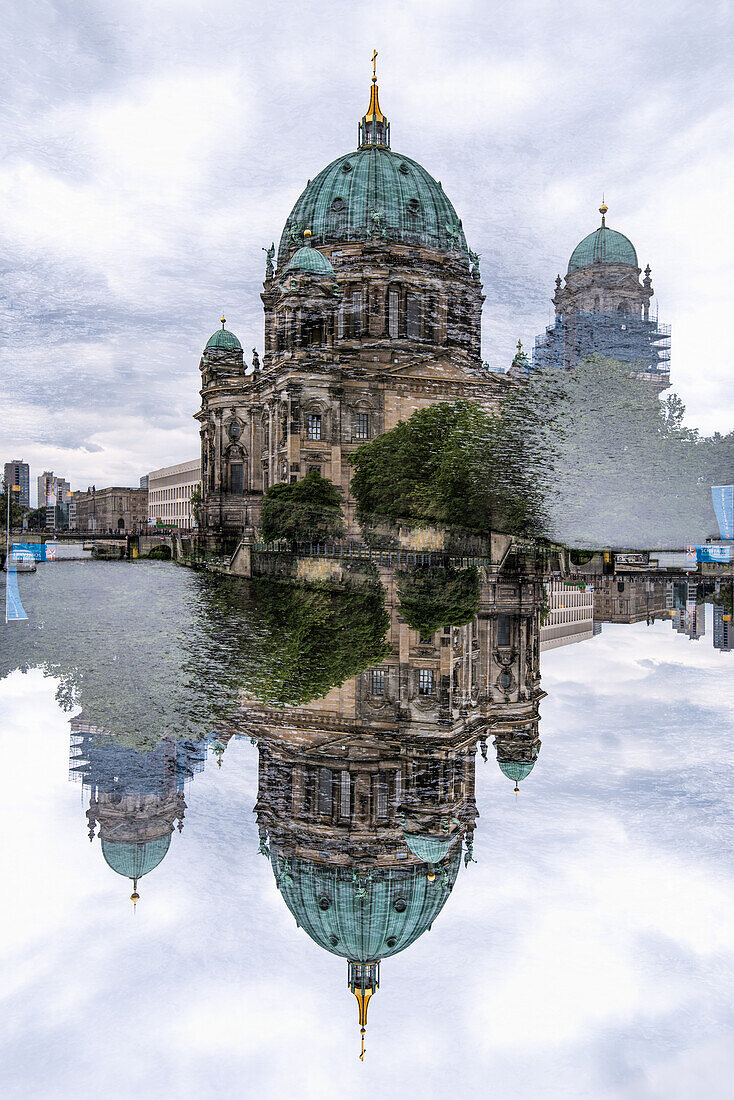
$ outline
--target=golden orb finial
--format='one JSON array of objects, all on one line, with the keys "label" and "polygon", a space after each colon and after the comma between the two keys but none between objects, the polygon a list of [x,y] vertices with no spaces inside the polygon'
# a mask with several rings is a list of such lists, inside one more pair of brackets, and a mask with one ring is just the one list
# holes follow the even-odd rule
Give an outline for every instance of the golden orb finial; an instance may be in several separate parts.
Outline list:
[{"label": "golden orb finial", "polygon": [[608,207],[606,203],[604,202],[603,201],[599,208],[599,212],[603,215],[608,211]]},{"label": "golden orb finial", "polygon": [[516,782],[516,785],[514,789],[514,793],[519,794],[519,787]]},{"label": "golden orb finial", "polygon": [[436,877],[435,872],[431,871],[431,872],[427,873],[427,881],[430,883],[434,882]]},{"label": "golden orb finial", "polygon": [[312,236],[312,232],[310,228],[306,228],[303,233],[304,237],[304,238],[308,239]]},{"label": "golden orb finial", "polygon": [[223,330],[226,322],[226,317],[223,315],[220,319],[222,326],[222,328]]}]

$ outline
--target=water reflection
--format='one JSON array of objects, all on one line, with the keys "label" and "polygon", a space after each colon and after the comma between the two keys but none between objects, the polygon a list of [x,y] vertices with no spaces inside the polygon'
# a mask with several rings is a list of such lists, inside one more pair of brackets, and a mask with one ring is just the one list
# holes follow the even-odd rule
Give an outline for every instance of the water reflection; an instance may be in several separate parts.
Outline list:
[{"label": "water reflection", "polygon": [[132,881],[131,901],[139,901],[138,881],[159,865],[169,850],[174,826],[183,831],[186,806],[184,785],[204,768],[207,752],[207,740],[203,738],[196,741],[163,737],[154,748],[144,748],[127,743],[79,715],[71,720],[70,777],[81,782],[89,797],[89,806],[86,812],[91,842],[97,830],[105,863],[116,873]]}]

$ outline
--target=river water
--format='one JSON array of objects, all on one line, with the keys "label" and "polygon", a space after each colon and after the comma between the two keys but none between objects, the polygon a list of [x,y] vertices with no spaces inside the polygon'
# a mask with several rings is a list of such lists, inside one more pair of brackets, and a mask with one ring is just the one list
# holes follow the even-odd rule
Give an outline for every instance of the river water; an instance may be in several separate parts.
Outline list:
[{"label": "river water", "polygon": [[[731,1093],[734,953],[731,746],[734,733],[734,654],[713,647],[713,606],[705,606],[705,633],[693,641],[661,617],[650,623],[605,624],[597,636],[541,654],[542,697],[528,675],[514,703],[476,677],[485,659],[480,624],[420,642],[387,601],[393,650],[384,682],[356,669],[382,667],[366,617],[378,615],[366,595],[353,604],[290,597],[164,563],[72,563],[49,564],[18,580],[29,621],[0,628],[0,735],[2,739],[2,1006],[0,1085],[4,1097],[244,1097],[447,1096],[650,1098],[728,1097]],[[363,1061],[357,1003],[347,987],[347,956],[357,935],[366,958],[381,955],[379,985],[370,1003]],[[447,649],[455,664],[453,725],[440,724],[438,698]],[[400,724],[388,708],[393,672],[418,686],[401,697]],[[488,743],[471,724],[487,691],[494,696]],[[513,763],[520,725],[528,764]],[[381,919],[388,937],[376,947],[370,939]]]}]

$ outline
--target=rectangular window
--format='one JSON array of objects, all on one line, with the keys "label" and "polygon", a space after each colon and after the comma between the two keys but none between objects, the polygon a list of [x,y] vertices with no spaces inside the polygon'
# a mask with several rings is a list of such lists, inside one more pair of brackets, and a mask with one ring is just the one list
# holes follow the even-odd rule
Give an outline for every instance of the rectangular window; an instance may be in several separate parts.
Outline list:
[{"label": "rectangular window", "polygon": [[385,689],[385,669],[376,669],[371,671],[371,695],[383,696]]},{"label": "rectangular window", "polygon": [[337,336],[340,340],[344,337],[345,329],[345,309],[343,303],[339,309],[337,315]]},{"label": "rectangular window", "polygon": [[322,419],[320,414],[309,413],[306,418],[307,434],[307,438],[311,440],[321,440],[321,421]]},{"label": "rectangular window", "polygon": [[416,295],[410,294],[407,300],[406,333],[408,338],[416,339],[420,339],[420,300]]},{"label": "rectangular window", "polygon": [[362,310],[361,306],[362,300],[362,296],[361,291],[352,292],[351,305],[351,309],[352,331],[353,335],[358,336],[361,334],[362,320]]},{"label": "rectangular window", "polygon": [[318,814],[331,815],[332,811],[332,774],[330,770],[326,768],[319,768],[318,793]]},{"label": "rectangular window", "polygon": [[435,691],[435,687],[434,670],[430,669],[419,669],[419,695],[427,696],[434,695]]},{"label": "rectangular window", "polygon": [[243,466],[240,462],[230,465],[230,485],[231,493],[237,495],[242,495],[244,489]]},{"label": "rectangular window", "polygon": [[321,467],[317,465],[309,465],[306,472],[310,473],[314,472],[315,473],[321,474]]},{"label": "rectangular window", "polygon": [[511,621],[509,615],[500,614],[498,617],[497,632],[497,646],[504,647],[510,646],[510,635]]},{"label": "rectangular window", "polygon": [[367,413],[355,413],[354,429],[355,439],[361,441],[369,440],[369,418]]},{"label": "rectangular window", "polygon": [[350,772],[342,769],[340,777],[340,816],[349,818],[351,810],[351,789]]},{"label": "rectangular window", "polygon": [[378,818],[383,818],[387,817],[388,809],[388,802],[387,779],[386,774],[382,773],[377,775],[377,814]]},{"label": "rectangular window", "polygon": [[388,329],[390,338],[397,338],[399,334],[399,295],[397,291],[391,290],[388,297]]}]

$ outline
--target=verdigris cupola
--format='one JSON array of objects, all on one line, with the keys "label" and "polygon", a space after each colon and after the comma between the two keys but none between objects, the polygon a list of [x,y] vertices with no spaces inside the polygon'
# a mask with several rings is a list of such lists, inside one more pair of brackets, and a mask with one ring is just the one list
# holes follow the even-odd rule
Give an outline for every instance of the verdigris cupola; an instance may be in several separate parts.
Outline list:
[{"label": "verdigris cupola", "polygon": [[215,381],[240,381],[244,372],[244,363],[242,346],[238,338],[225,328],[226,319],[223,315],[221,319],[221,328],[215,331],[208,340],[203,352],[200,367],[202,374],[202,383],[205,388],[208,383]]}]

